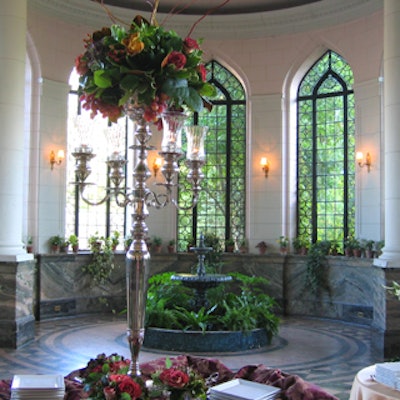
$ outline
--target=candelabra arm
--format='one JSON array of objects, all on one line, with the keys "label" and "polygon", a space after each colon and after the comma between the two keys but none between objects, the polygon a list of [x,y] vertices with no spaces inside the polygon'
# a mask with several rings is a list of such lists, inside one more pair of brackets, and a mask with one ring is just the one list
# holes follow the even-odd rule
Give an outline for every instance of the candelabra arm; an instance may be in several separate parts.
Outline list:
[{"label": "candelabra arm", "polygon": [[165,184],[158,184],[158,186],[164,186],[165,188],[165,193],[158,193],[149,190],[145,197],[145,201],[147,206],[158,209],[161,209],[167,206],[171,201],[171,188]]},{"label": "candelabra arm", "polygon": [[129,192],[119,189],[120,190],[115,190],[114,193],[115,203],[116,203],[118,207],[125,208],[130,204],[132,203],[132,194]]},{"label": "candelabra arm", "polygon": [[80,198],[87,204],[92,206],[96,206],[100,205],[104,203],[111,198],[112,195],[114,191],[114,189],[110,188],[106,188],[106,193],[102,199],[95,201],[90,200],[90,199],[85,196],[85,188],[92,184],[86,183],[80,183],[78,184],[79,188]]}]

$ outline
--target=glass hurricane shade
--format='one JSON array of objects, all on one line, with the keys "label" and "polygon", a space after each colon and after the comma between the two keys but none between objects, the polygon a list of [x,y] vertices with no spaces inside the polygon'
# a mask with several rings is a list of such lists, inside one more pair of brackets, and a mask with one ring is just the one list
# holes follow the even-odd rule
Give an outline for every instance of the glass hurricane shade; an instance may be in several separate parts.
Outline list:
[{"label": "glass hurricane shade", "polygon": [[204,144],[205,136],[208,131],[208,126],[200,126],[194,125],[196,126],[191,126],[185,127],[187,138],[187,148],[186,157],[188,160],[192,160],[205,161],[205,153]]}]

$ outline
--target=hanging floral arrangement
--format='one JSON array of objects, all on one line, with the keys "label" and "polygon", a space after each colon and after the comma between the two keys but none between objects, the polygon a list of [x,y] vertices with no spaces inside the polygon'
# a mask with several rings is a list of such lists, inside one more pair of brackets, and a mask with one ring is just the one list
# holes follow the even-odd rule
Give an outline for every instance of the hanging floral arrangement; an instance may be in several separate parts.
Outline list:
[{"label": "hanging floral arrangement", "polygon": [[84,109],[90,110],[93,118],[98,112],[113,122],[124,115],[124,107],[129,101],[144,109],[144,117],[149,122],[158,122],[160,114],[167,109],[181,110],[184,106],[190,110],[200,112],[204,106],[209,104],[207,99],[215,96],[216,88],[206,81],[206,69],[202,60],[203,52],[200,47],[200,42],[189,37],[181,38],[174,30],[166,30],[155,22],[156,5],[150,22],[140,16],[136,16],[128,28],[117,24],[96,31],[85,39],[85,51],[76,58],[75,65],[80,78],[78,91]]}]

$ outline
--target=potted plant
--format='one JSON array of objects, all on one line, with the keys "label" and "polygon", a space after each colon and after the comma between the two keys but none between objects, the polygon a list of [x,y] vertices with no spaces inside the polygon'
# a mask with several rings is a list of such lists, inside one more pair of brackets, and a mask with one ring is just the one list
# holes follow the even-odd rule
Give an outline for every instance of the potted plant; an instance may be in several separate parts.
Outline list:
[{"label": "potted plant", "polygon": [[248,248],[247,241],[248,240],[245,239],[241,240],[239,247],[239,250],[241,254],[244,254],[248,252]]},{"label": "potted plant", "polygon": [[225,240],[226,251],[229,252],[234,252],[235,244],[235,242],[233,238],[229,238]]},{"label": "potted plant", "polygon": [[265,253],[267,249],[267,243],[264,241],[262,241],[258,243],[257,244],[255,247],[258,248],[259,252],[259,254],[265,254]]},{"label": "potted plant", "polygon": [[288,251],[289,240],[286,236],[282,235],[281,235],[277,241],[280,247],[280,252],[282,255],[286,255]]},{"label": "potted plant", "polygon": [[49,242],[52,254],[53,253],[59,253],[61,244],[63,239],[62,239],[60,235],[57,235],[50,237]]},{"label": "potted plant", "polygon": [[175,246],[176,242],[175,239],[170,239],[172,240],[169,240],[167,247],[168,253],[171,254],[175,253]]},{"label": "potted plant", "polygon": [[349,257],[353,256],[353,249],[355,248],[356,244],[356,239],[355,239],[351,236],[349,236],[345,238],[344,243],[344,249],[345,255]]},{"label": "potted plant", "polygon": [[292,241],[293,248],[294,248],[297,254],[302,255],[306,255],[308,251],[308,249],[310,245],[310,241],[303,236],[296,236]]},{"label": "potted plant", "polygon": [[26,242],[26,249],[27,253],[33,253],[33,240],[31,236],[28,236]]},{"label": "potted plant", "polygon": [[71,234],[68,239],[72,247],[72,251],[75,253],[77,253],[79,249],[79,241],[78,237],[74,234]]},{"label": "potted plant", "polygon": [[162,247],[162,238],[158,236],[154,236],[152,242],[152,246],[154,250],[155,253],[161,253]]},{"label": "potted plant", "polygon": [[353,246],[352,244],[353,252],[353,256],[356,257],[361,257],[362,253],[362,248],[361,244],[359,240],[354,238],[353,241]]},{"label": "potted plant", "polygon": [[384,240],[380,240],[375,243],[375,256],[378,257],[382,254],[382,250],[385,244]]},{"label": "potted plant", "polygon": [[133,241],[133,239],[132,235],[128,234],[130,235],[126,235],[124,239],[124,247],[125,251],[128,251]]},{"label": "potted plant", "polygon": [[118,248],[117,247],[119,244],[120,233],[118,231],[114,231],[111,237],[110,238],[111,245],[112,251],[114,251]]},{"label": "potted plant", "polygon": [[101,249],[104,238],[99,236],[98,232],[94,233],[96,234],[90,236],[88,240],[89,247],[92,252],[97,252]]},{"label": "potted plant", "polygon": [[188,235],[185,236],[184,241],[186,243],[185,247],[187,252],[190,252],[190,248],[195,246],[196,245],[196,241],[194,237],[193,236],[188,234]]},{"label": "potted plant", "polygon": [[331,244],[329,253],[334,256],[338,255],[340,251],[340,247],[341,247],[338,240],[337,241],[336,239],[331,241]]},{"label": "potted plant", "polygon": [[366,258],[373,258],[374,256],[374,247],[375,241],[373,240],[362,240],[361,243],[362,248],[364,251],[364,253]]},{"label": "potted plant", "polygon": [[69,248],[70,243],[69,243],[68,239],[64,238],[61,238],[60,245],[60,252],[63,253],[67,253]]}]

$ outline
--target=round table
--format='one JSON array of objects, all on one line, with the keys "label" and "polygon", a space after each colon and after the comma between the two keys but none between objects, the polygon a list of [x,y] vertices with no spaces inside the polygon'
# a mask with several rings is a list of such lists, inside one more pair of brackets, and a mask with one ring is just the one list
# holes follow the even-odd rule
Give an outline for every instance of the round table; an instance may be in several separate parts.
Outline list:
[{"label": "round table", "polygon": [[394,399],[396,400],[400,399],[400,391],[394,389],[390,387],[380,383],[376,382],[372,377],[375,373],[375,366],[373,365],[365,368],[359,371],[354,379],[351,391],[349,400],[390,400]]}]

